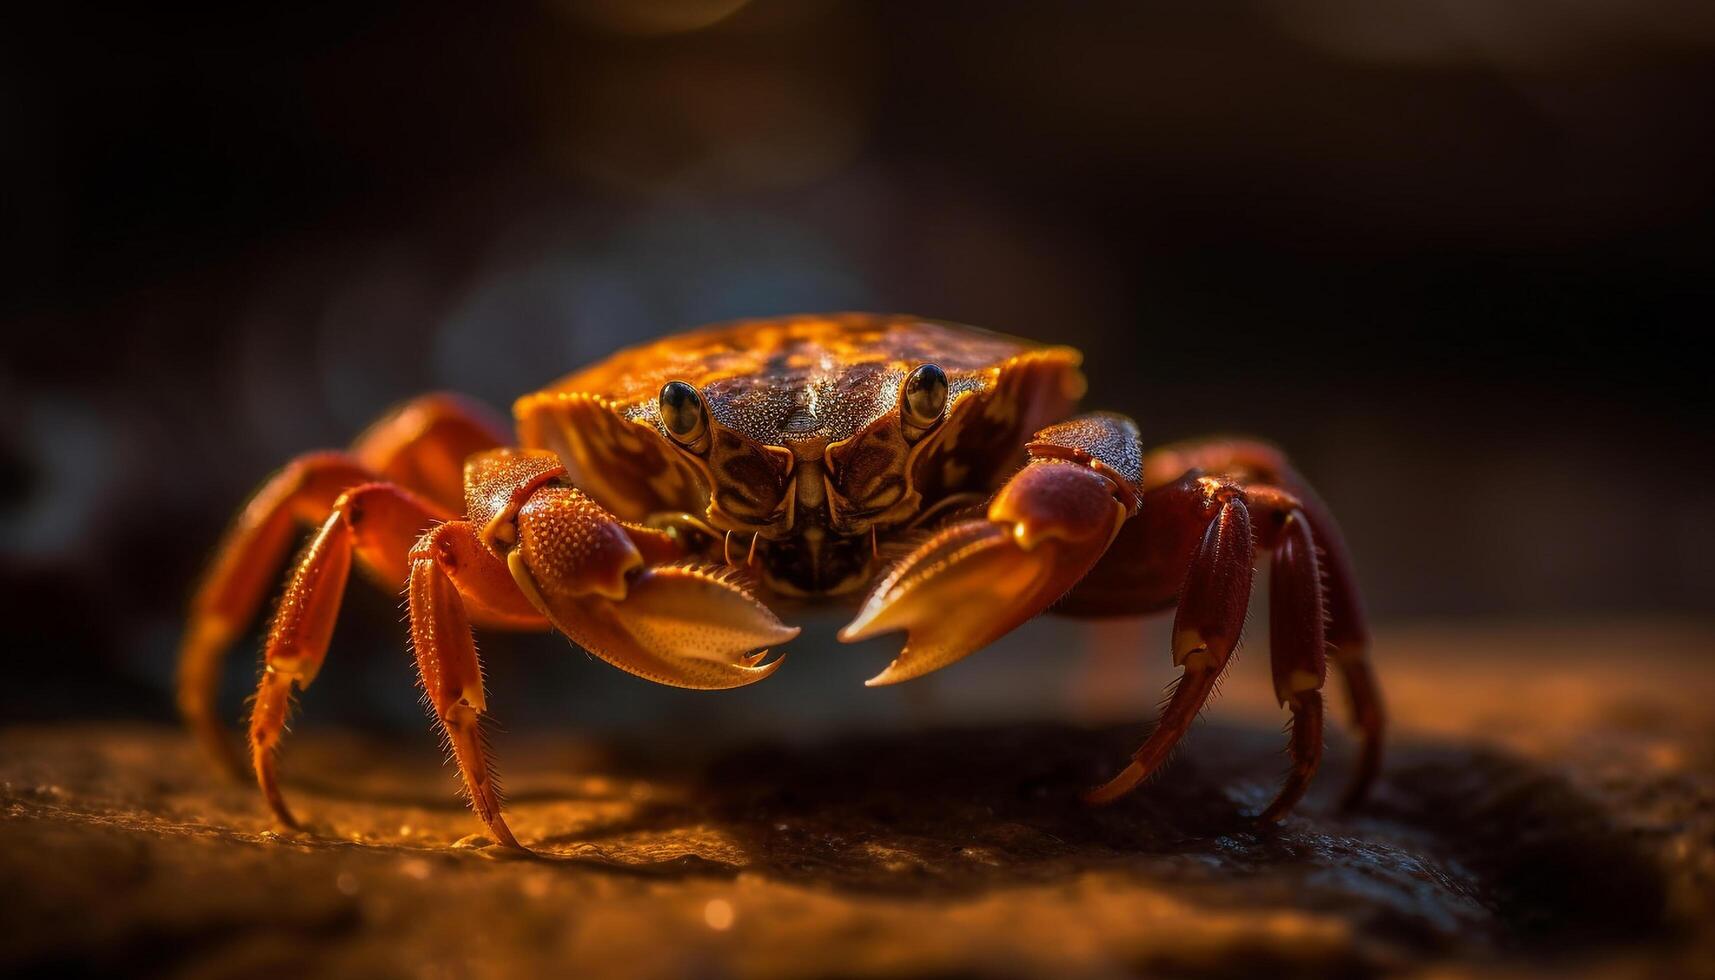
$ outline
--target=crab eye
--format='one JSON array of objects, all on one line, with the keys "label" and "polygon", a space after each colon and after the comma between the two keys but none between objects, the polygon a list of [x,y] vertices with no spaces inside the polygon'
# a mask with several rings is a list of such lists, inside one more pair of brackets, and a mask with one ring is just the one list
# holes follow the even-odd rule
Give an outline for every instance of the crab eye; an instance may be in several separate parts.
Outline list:
[{"label": "crab eye", "polygon": [[701,397],[695,388],[686,382],[675,380],[664,384],[659,397],[660,415],[665,428],[674,439],[687,446],[693,446],[703,440],[707,430],[707,412]]},{"label": "crab eye", "polygon": [[946,404],[948,393],[948,380],[943,370],[933,363],[925,363],[915,368],[906,379],[902,390],[901,407],[903,418],[909,426],[921,430],[933,426],[940,418]]}]

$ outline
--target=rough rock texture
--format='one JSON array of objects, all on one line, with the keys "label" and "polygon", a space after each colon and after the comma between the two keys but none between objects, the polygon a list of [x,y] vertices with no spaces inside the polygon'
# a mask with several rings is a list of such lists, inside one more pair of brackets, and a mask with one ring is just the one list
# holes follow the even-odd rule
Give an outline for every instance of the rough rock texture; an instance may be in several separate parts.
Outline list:
[{"label": "rough rock texture", "polygon": [[1075,793],[1110,772],[1137,742],[1137,725],[1097,730],[1046,724],[830,738],[810,745],[710,745],[688,758],[684,744],[595,744],[564,737],[506,740],[512,826],[541,856],[513,859],[486,845],[424,748],[309,732],[290,743],[288,794],[310,827],[298,836],[273,834],[253,790],[217,779],[178,731],[141,725],[20,728],[0,733],[0,970],[191,975],[546,976],[1304,975],[1715,975],[1715,634],[1705,628],[1631,625],[1609,629],[1479,629],[1395,632],[1381,642],[1397,742],[1373,805],[1353,816],[1329,811],[1347,753],[1336,740],[1317,791],[1283,828],[1261,829],[1244,817],[1265,803],[1281,768],[1279,718],[1261,691],[1231,694],[1163,777],[1117,807],[1088,810]]}]

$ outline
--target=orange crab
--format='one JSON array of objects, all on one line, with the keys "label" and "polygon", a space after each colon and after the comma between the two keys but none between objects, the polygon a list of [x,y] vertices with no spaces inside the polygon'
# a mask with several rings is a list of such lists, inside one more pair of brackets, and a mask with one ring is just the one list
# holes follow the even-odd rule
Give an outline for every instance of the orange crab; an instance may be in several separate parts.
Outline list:
[{"label": "orange crab", "polygon": [[487,705],[471,627],[558,631],[610,664],[661,684],[712,691],[758,682],[781,666],[766,650],[795,636],[764,599],[861,596],[842,641],[904,630],[905,648],[869,685],[898,683],[954,663],[1050,607],[1075,615],[1125,615],[1176,606],[1171,655],[1183,672],[1154,729],[1122,772],[1086,796],[1099,804],[1129,793],[1161,764],[1198,714],[1240,640],[1258,551],[1272,552],[1269,628],[1275,694],[1291,710],[1290,773],[1262,819],[1280,819],[1304,793],[1322,755],[1325,658],[1330,652],[1349,686],[1362,747],[1347,802],[1361,799],[1379,766],[1383,722],[1358,595],[1338,529],[1318,499],[1272,447],[1226,438],[1144,451],[1134,422],[1115,413],[1070,414],[1085,390],[1078,352],[949,323],[897,316],[846,313],[718,324],[627,350],[515,403],[518,449],[481,410],[450,395],[424,396],[378,422],[347,451],[305,454],[272,477],[240,512],[195,597],[181,654],[180,708],[211,749],[237,764],[213,707],[220,660],[253,617],[301,522],[320,525],[291,568],[269,633],[249,730],[251,765],[279,821],[294,823],[278,788],[275,761],[293,688],[307,688],[322,665],[353,559],[381,586],[408,592],[411,641],[431,710],[450,743],[473,809],[500,844],[520,846],[505,821],[478,727]]}]

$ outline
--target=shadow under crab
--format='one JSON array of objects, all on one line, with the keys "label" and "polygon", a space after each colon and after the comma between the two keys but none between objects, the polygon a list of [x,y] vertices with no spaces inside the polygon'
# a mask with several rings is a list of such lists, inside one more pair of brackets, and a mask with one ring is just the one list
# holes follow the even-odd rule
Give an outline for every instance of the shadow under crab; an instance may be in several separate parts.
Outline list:
[{"label": "shadow under crab", "polygon": [[[1146,790],[1112,808],[1087,809],[1073,795],[1102,763],[1127,753],[1134,730],[1048,724],[987,726],[706,748],[694,755],[656,742],[582,743],[536,738],[519,741],[514,813],[537,858],[483,861],[495,848],[447,848],[463,831],[461,811],[442,799],[443,781],[409,745],[316,734],[303,740],[311,781],[288,781],[327,817],[298,836],[277,836],[245,806],[245,794],[202,773],[190,748],[167,730],[120,728],[8,733],[3,869],[25,911],[7,926],[8,965],[102,967],[98,954],[173,966],[237,955],[229,926],[275,957],[351,967],[384,954],[433,956],[447,937],[512,936],[482,943],[503,970],[545,968],[569,956],[628,975],[673,972],[639,953],[632,940],[724,901],[760,930],[751,939],[803,966],[890,950],[904,962],[937,963],[937,941],[1016,946],[1016,914],[1059,923],[1072,950],[1094,941],[1137,966],[1216,976],[1267,964],[1287,975],[1366,975],[1411,960],[1493,958],[1537,950],[1564,956],[1672,938],[1660,857],[1618,827],[1604,803],[1539,766],[1496,750],[1425,741],[1404,745],[1370,812],[1341,817],[1320,792],[1280,827],[1247,817],[1270,795],[1272,730],[1216,722]],[[590,916],[593,903],[617,915],[599,935],[565,928],[565,916]],[[312,949],[288,955],[263,940],[282,922],[287,936],[317,936]],[[86,900],[105,908],[97,922],[51,918]],[[736,946],[696,953],[740,965]],[[339,780],[312,763],[345,759]],[[699,950],[695,934],[662,945]],[[913,916],[940,939],[904,927]]]}]

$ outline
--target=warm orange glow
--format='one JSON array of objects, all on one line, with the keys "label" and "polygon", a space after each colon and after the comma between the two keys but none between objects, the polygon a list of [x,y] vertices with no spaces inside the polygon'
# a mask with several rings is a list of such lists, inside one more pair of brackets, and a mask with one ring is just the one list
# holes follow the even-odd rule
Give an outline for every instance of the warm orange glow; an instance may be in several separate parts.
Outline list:
[{"label": "warm orange glow", "polygon": [[728,931],[733,925],[736,917],[735,909],[730,902],[724,899],[713,899],[706,904],[703,911],[704,923],[711,929],[718,932]]}]

